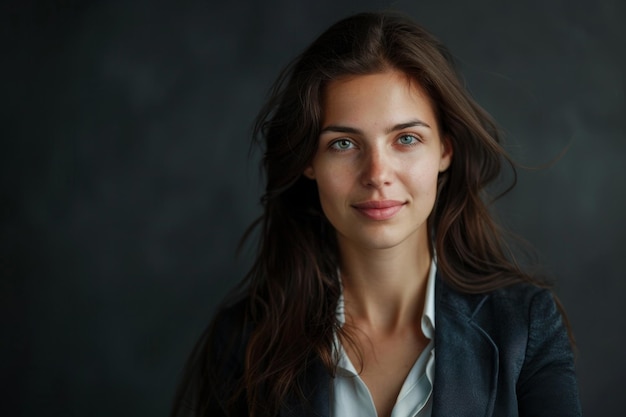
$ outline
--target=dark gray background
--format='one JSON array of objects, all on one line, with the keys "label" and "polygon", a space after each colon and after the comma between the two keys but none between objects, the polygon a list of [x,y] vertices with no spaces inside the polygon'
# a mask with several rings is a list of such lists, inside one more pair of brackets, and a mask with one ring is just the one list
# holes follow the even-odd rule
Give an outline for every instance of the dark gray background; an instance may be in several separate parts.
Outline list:
[{"label": "dark gray background", "polygon": [[578,372],[585,415],[624,415],[626,287],[624,268],[626,189],[624,3],[619,0],[581,1],[330,1],[156,2],[152,1],[88,2],[59,0],[39,3],[26,1],[2,6],[2,145],[0,149],[1,179],[0,302],[1,414],[15,416],[166,416],[182,363],[225,291],[247,271],[251,252],[234,257],[238,237],[259,212],[258,154],[248,155],[250,124],[278,70],[336,19],[358,11],[390,8],[407,12],[442,39],[460,61],[469,89],[506,131],[510,151],[520,163],[547,168],[520,172],[519,186],[496,206],[503,221],[535,246],[546,272],[558,280],[557,291],[569,314],[578,342]]}]

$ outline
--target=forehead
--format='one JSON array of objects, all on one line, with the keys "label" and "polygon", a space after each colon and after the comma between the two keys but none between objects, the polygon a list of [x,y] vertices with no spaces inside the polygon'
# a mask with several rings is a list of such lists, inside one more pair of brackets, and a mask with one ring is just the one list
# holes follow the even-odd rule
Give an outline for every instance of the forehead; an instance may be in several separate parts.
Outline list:
[{"label": "forehead", "polygon": [[369,124],[377,122],[382,123],[401,123],[404,119],[417,118],[436,125],[436,113],[431,98],[417,80],[400,71],[390,70],[384,72],[362,75],[355,75],[347,76],[331,81],[326,85],[322,99],[322,127],[330,123]]}]

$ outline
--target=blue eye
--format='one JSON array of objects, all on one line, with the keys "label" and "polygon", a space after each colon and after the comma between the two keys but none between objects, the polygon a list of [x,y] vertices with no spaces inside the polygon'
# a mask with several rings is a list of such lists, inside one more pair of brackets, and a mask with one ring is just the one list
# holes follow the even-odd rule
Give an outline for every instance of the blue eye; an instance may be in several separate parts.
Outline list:
[{"label": "blue eye", "polygon": [[350,140],[346,139],[338,139],[331,144],[331,149],[342,151],[351,149],[354,145],[353,144]]},{"label": "blue eye", "polygon": [[410,145],[414,144],[419,141],[415,136],[407,134],[403,135],[397,141],[403,145]]}]

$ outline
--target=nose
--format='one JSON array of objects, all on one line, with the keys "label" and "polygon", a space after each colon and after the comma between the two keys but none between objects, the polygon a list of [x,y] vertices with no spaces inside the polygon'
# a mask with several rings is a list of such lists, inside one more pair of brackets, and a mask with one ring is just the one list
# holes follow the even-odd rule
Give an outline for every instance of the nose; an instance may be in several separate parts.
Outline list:
[{"label": "nose", "polygon": [[389,157],[382,149],[370,149],[364,157],[362,171],[362,183],[367,187],[380,188],[390,184],[393,170],[392,162]]}]

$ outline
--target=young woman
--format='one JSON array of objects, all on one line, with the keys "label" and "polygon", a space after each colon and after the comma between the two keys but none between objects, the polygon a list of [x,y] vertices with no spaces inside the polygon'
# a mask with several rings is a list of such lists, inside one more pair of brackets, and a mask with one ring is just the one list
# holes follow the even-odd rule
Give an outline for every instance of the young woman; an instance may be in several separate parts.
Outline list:
[{"label": "young woman", "polygon": [[499,416],[577,416],[581,414],[567,326],[552,293],[540,281],[521,270],[511,258],[484,201],[485,186],[499,176],[502,163],[510,163],[491,117],[471,99],[458,77],[445,47],[405,16],[369,12],[344,19],[327,30],[282,73],[257,121],[255,134],[262,139],[267,186],[263,199],[258,255],[237,296],[223,306],[191,356],[171,415],[224,416]]}]

